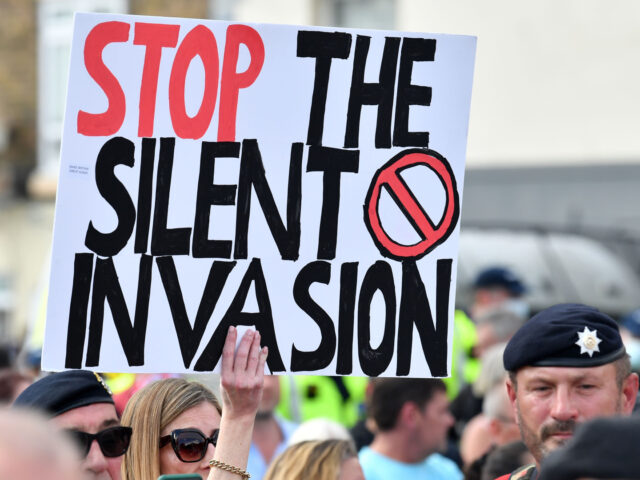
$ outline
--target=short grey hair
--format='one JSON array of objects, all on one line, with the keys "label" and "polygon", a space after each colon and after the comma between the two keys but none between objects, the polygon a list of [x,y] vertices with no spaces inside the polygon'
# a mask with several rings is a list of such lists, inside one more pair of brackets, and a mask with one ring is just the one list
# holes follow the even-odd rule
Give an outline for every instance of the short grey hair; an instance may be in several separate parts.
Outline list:
[{"label": "short grey hair", "polygon": [[507,394],[506,386],[504,382],[495,385],[485,394],[483,401],[482,411],[485,416],[490,419],[502,419],[507,416],[510,408],[509,398]]},{"label": "short grey hair", "polygon": [[489,311],[482,315],[479,315],[475,320],[478,325],[482,325],[486,324],[491,325],[495,336],[499,341],[508,341],[515,333],[526,322],[521,316],[510,310],[502,308],[497,308]]},{"label": "short grey hair", "polygon": [[478,396],[483,396],[495,385],[504,383],[505,370],[503,364],[503,353],[507,343],[500,343],[492,346],[486,351],[482,357],[481,367],[478,376],[472,386],[473,393]]}]

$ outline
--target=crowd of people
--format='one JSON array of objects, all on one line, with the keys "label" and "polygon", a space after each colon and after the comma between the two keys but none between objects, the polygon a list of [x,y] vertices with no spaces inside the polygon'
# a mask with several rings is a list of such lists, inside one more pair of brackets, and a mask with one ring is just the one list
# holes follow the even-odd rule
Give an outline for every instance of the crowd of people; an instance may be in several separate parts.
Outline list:
[{"label": "crowd of people", "polygon": [[263,375],[268,351],[261,344],[259,332],[248,330],[239,341],[237,329],[230,327],[223,350],[219,392],[200,382],[175,376],[143,376],[112,393],[118,379],[81,369],[41,375],[9,368],[0,373],[0,400],[6,404],[0,411],[0,479],[25,480],[40,479],[151,480],[173,475],[206,479],[325,480],[369,480],[407,478],[431,480],[517,480],[640,479],[640,417],[634,417],[639,382],[634,347],[640,334],[640,315],[633,314],[619,322],[592,307],[579,304],[554,305],[529,318],[522,282],[505,268],[492,268],[482,272],[475,283],[476,295],[468,314],[456,312],[454,336],[454,364],[451,379],[423,378],[276,377]]}]

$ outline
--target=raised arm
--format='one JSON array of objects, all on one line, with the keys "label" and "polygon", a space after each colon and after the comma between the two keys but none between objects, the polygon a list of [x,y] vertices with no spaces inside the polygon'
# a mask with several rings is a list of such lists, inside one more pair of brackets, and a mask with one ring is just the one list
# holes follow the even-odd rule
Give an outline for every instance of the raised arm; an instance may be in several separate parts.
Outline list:
[{"label": "raised arm", "polygon": [[260,333],[249,330],[245,333],[237,350],[235,348],[237,336],[236,328],[230,327],[223,350],[221,380],[222,414],[219,436],[213,460],[219,463],[212,467],[208,479],[212,480],[236,480],[243,478],[241,474],[225,470],[226,466],[245,471],[247,463],[256,413],[262,396],[264,366],[268,352],[267,347],[260,348]]}]

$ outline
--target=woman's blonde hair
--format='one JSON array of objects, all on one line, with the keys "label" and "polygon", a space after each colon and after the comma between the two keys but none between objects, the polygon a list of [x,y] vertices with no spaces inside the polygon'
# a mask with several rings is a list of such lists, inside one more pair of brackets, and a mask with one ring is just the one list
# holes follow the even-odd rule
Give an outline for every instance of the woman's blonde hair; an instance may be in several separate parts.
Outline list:
[{"label": "woman's blonde hair", "polygon": [[289,447],[273,461],[265,475],[264,480],[337,480],[343,461],[358,456],[350,441],[333,439],[321,441],[306,441],[295,444]]},{"label": "woman's blonde hair", "polygon": [[129,448],[122,461],[122,480],[156,480],[160,474],[159,459],[159,440],[161,431],[170,423],[187,410],[208,401],[221,413],[220,405],[214,394],[204,385],[179,378],[172,378],[158,381],[150,384],[134,394],[127,404],[121,420],[122,425],[132,427],[133,432]]}]

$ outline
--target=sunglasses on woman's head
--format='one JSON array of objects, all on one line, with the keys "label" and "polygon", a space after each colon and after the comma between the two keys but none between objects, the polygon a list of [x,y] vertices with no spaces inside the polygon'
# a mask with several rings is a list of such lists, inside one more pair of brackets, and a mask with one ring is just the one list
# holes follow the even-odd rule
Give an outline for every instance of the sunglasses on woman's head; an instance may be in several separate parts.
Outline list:
[{"label": "sunglasses on woman's head", "polygon": [[215,429],[211,437],[207,437],[200,430],[192,428],[186,429],[178,429],[174,430],[168,435],[160,437],[159,448],[162,448],[170,442],[176,455],[182,462],[189,463],[198,462],[204,458],[209,443],[216,447],[219,433],[219,429]]},{"label": "sunglasses on woman's head", "polygon": [[123,455],[128,449],[132,433],[132,428],[123,426],[114,426],[103,430],[94,434],[76,430],[68,430],[68,432],[79,447],[83,458],[87,456],[91,448],[93,440],[97,440],[99,446],[105,457],[117,457]]}]

